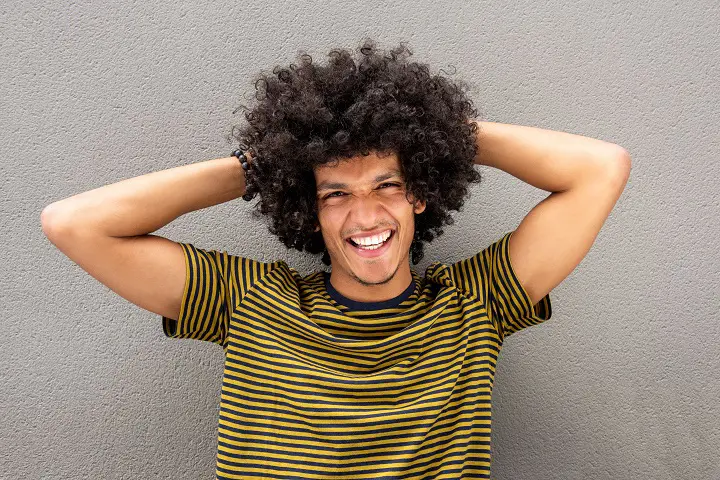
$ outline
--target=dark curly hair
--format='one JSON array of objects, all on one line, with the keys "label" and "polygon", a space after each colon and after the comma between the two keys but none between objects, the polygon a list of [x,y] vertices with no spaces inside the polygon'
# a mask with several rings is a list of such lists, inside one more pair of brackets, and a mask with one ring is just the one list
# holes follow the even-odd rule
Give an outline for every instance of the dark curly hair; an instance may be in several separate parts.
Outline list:
[{"label": "dark curly hair", "polygon": [[415,216],[415,234],[410,251],[413,265],[423,258],[423,244],[443,234],[443,226],[455,223],[449,212],[460,210],[468,193],[468,183],[480,183],[481,177],[473,166],[477,151],[476,137],[479,127],[472,119],[478,114],[464,92],[468,84],[462,80],[454,83],[439,75],[430,75],[427,64],[406,61],[413,54],[403,43],[388,52],[378,52],[373,40],[366,38],[358,48],[361,55],[357,63],[347,49],[331,49],[327,66],[313,65],[311,56],[301,49],[298,54],[300,65],[276,66],[270,75],[260,73],[255,82],[257,105],[251,110],[241,104],[246,111],[247,126],[234,126],[228,140],[237,140],[241,149],[250,150],[253,156],[250,169],[246,174],[245,199],[261,196],[253,213],[257,217],[264,215],[270,218],[269,230],[288,247],[314,254],[324,252],[322,263],[331,265],[320,230],[314,231],[318,221],[314,167],[361,155],[367,156],[372,151],[397,153],[406,185],[406,193],[418,201],[427,201],[425,211]]}]

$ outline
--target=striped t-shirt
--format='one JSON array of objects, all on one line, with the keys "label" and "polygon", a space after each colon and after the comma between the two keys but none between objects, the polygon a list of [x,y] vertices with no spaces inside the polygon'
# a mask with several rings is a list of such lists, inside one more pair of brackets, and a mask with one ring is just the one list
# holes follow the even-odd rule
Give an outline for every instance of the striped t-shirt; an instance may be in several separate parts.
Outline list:
[{"label": "striped t-shirt", "polygon": [[210,341],[223,347],[225,360],[220,403],[216,465],[216,477],[222,479],[449,479],[490,478],[491,446],[491,396],[498,355],[505,337],[523,328],[543,322],[552,316],[549,293],[534,306],[510,265],[508,243],[512,230],[476,255],[452,264],[432,263],[422,278],[411,268],[413,281],[401,295],[386,301],[372,303],[352,301],[331,287],[328,272],[318,271],[303,277],[283,261],[267,263],[182,243],[186,261],[186,281],[179,321],[162,317],[163,332],[167,337]]}]

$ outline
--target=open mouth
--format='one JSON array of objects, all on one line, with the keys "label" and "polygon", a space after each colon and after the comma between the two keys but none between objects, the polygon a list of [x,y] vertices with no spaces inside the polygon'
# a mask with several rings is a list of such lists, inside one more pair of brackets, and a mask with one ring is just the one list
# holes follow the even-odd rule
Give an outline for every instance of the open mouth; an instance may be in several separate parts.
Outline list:
[{"label": "open mouth", "polygon": [[352,249],[362,256],[376,256],[382,254],[390,243],[393,238],[395,234],[395,230],[391,230],[389,237],[383,242],[379,244],[375,245],[371,245],[367,246],[358,244],[349,237],[346,241],[354,248]]}]

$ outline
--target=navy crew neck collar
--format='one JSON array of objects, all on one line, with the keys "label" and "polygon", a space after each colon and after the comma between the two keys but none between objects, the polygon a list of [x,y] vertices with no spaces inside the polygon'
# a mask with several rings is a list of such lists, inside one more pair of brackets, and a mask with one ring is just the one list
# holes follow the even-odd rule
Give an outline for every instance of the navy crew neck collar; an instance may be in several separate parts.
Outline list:
[{"label": "navy crew neck collar", "polygon": [[414,276],[408,287],[399,295],[393,298],[384,301],[376,302],[364,302],[352,300],[344,296],[333,287],[330,281],[330,272],[323,272],[326,291],[334,301],[353,310],[377,310],[393,308],[398,306],[410,297],[414,292],[416,286]]}]

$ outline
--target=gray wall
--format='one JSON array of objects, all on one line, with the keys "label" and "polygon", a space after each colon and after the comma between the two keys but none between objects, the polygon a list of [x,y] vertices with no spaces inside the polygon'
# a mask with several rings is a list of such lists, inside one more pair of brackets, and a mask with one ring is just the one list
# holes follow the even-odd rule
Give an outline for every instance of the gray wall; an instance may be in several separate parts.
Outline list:
[{"label": "gray wall", "polygon": [[[417,59],[475,84],[472,96],[484,119],[568,131],[619,143],[633,155],[630,182],[587,257],[553,293],[553,320],[510,337],[502,350],[494,396],[494,479],[720,479],[720,333],[718,273],[719,197],[719,11],[717,1],[672,2],[536,1],[510,2],[336,2],[314,5],[299,1],[282,3],[106,2],[10,2],[0,8],[2,63],[0,70],[0,175],[2,226],[0,393],[0,472],[1,478],[213,478],[223,354],[216,345],[163,338],[159,316],[138,308],[103,286],[57,250],[41,232],[40,211],[53,201],[137,175],[230,154],[226,136],[241,117],[231,111],[255,91],[249,79],[256,72],[295,61],[298,49],[306,48],[319,63],[333,46],[355,47],[365,35],[376,38],[383,49],[408,39]],[[433,261],[453,261],[473,254],[518,225],[526,213],[547,194],[503,172],[483,166],[486,177],[443,237],[429,246],[419,273]],[[304,273],[323,267],[319,260],[288,251],[250,216],[248,205],[240,199],[181,217],[155,234],[268,261],[280,258]]]}]

